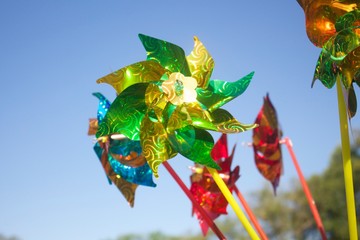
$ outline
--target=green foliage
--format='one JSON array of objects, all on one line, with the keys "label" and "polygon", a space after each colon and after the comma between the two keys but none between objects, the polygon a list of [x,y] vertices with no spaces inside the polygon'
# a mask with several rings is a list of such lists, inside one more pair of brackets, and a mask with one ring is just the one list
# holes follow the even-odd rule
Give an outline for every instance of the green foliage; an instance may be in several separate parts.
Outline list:
[{"label": "green foliage", "polygon": [[[243,226],[235,216],[222,216],[222,218],[217,220],[216,223],[218,227],[228,240],[229,239],[246,240],[250,238],[248,234],[245,230]],[[214,233],[210,230],[209,231],[209,232],[205,238],[203,236],[201,239],[211,240],[214,239],[218,239]]]},{"label": "green foliage", "polygon": [[[211,229],[209,229],[208,234],[204,237],[200,232],[200,226],[199,228],[199,232],[195,234],[191,233],[185,233],[181,235],[177,236],[171,236],[158,231],[152,232],[146,235],[131,234],[120,236],[115,240],[215,240],[219,238],[213,233]],[[227,239],[246,240],[250,239],[249,238],[248,234],[244,229],[237,218],[232,216],[225,216],[224,218],[216,219],[216,223],[219,228],[226,237]]]},{"label": "green foliage", "polygon": [[[346,202],[344,178],[341,151],[338,147],[333,154],[329,166],[321,176],[314,176],[310,178],[308,182],[314,197],[324,224],[325,229],[329,232],[332,239],[348,239],[348,226],[346,206]],[[360,185],[355,183],[360,183],[360,146],[357,141],[352,148],[352,164],[353,172],[354,192],[359,195]]]},{"label": "green foliage", "polygon": [[254,211],[259,221],[261,220],[261,224],[264,230],[269,238],[275,238],[280,240],[284,239],[289,239],[289,231],[291,228],[291,217],[289,213],[291,212],[291,206],[289,206],[289,201],[284,193],[279,192],[275,198],[273,190],[265,187],[257,192],[253,193],[253,199],[252,204],[255,206]]},{"label": "green foliage", "polygon": [[199,240],[204,239],[200,233],[196,235],[189,234],[185,234],[182,236],[171,236],[166,234],[159,231],[154,231],[156,232],[152,232],[146,235],[130,234],[120,236],[115,240]]}]

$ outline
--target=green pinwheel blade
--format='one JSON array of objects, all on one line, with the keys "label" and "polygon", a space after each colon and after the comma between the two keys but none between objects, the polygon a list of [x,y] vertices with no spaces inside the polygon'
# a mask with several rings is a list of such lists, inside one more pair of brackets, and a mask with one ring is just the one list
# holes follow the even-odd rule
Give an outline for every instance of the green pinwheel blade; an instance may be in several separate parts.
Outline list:
[{"label": "green pinwheel blade", "polygon": [[219,108],[228,102],[242,94],[247,88],[255,72],[251,72],[251,73],[242,78],[237,81],[233,82],[227,82],[219,80],[210,80],[209,86],[205,89],[197,88],[196,90],[198,95],[197,100],[206,108],[211,112]]},{"label": "green pinwheel blade", "polygon": [[211,113],[211,116],[213,120],[213,124],[217,127],[217,131],[224,133],[237,133],[242,132],[253,129],[253,128],[257,127],[257,124],[243,124],[241,123],[237,120],[227,111],[223,109],[217,109]]},{"label": "green pinwheel blade", "polygon": [[103,121],[99,126],[98,132],[96,133],[96,137],[106,136],[111,134],[120,133],[133,140],[140,140],[140,126],[142,119],[146,112],[147,108],[145,102],[145,91],[149,84],[147,83],[139,83],[129,87],[122,92],[115,100],[111,105]]},{"label": "green pinwheel blade", "polygon": [[313,79],[312,86],[318,78],[322,83],[322,84],[328,88],[332,88],[335,84],[337,75],[339,75],[346,89],[349,89],[354,76],[358,69],[357,67],[359,63],[358,57],[360,46],[360,38],[355,31],[358,31],[360,27],[350,27],[352,28],[345,29],[339,32],[326,43],[321,52],[317,63]]},{"label": "green pinwheel blade", "polygon": [[322,84],[326,87],[330,89],[331,88],[335,85],[336,81],[336,76],[337,70],[335,62],[331,57],[331,55],[324,49],[323,49],[319,56],[315,70],[314,77],[313,75],[312,87],[317,79],[321,81]]},{"label": "green pinwheel blade", "polygon": [[360,37],[358,33],[360,26],[356,26],[354,27],[347,28],[338,32],[326,42],[323,48],[330,57],[335,61],[340,61],[347,57],[345,56],[356,48],[360,46]]},{"label": "green pinwheel blade", "polygon": [[167,160],[176,156],[177,152],[173,149],[171,145],[167,139],[167,134],[161,122],[155,122],[149,118],[148,114],[146,114],[143,119],[141,126],[142,131],[140,133],[140,140],[143,151],[143,154],[147,161],[155,177],[158,177],[158,166],[163,162]]},{"label": "green pinwheel blade", "polygon": [[176,130],[177,129],[182,128],[190,124],[188,120],[188,114],[186,108],[183,106],[177,106],[170,103],[168,103],[163,111],[163,122],[165,127],[168,132],[172,132]]},{"label": "green pinwheel blade", "polygon": [[191,76],[188,64],[186,58],[184,50],[180,47],[174,44],[165,41],[141,34],[138,35],[144,47],[147,52],[147,60],[153,60],[159,63],[164,68],[172,72],[180,72],[186,76]]},{"label": "green pinwheel blade", "polygon": [[119,94],[128,87],[137,83],[143,83],[153,81],[159,81],[162,75],[168,71],[162,67],[158,62],[152,61],[141,61],[143,62],[138,62],[120,69],[101,78],[97,80],[97,83],[107,83],[113,86],[117,93]]},{"label": "green pinwheel blade", "polygon": [[211,157],[211,152],[214,146],[214,141],[210,133],[204,130],[195,128],[189,125],[183,128],[175,130],[173,134],[169,134],[169,139],[171,144],[175,150],[185,157],[197,163],[213,168],[220,170],[221,169]]},{"label": "green pinwheel blade", "polygon": [[[212,119],[208,111],[204,110],[200,105],[200,104],[196,102],[192,102],[185,105],[185,107],[181,112],[185,114],[186,114],[186,119],[185,117],[186,122],[191,122],[191,123],[194,127],[209,130],[217,131],[217,127],[213,124]],[[192,119],[191,120],[191,121],[188,120]]]}]

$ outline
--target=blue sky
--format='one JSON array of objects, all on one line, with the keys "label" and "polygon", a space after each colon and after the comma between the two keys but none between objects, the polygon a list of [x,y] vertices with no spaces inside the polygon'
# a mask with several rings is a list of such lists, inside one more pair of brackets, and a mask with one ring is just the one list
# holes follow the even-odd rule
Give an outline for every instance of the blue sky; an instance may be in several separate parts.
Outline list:
[{"label": "blue sky", "polygon": [[[92,96],[92,92],[101,92],[113,101],[116,92],[107,84],[97,85],[97,79],[113,71],[146,58],[146,54],[137,35],[141,33],[172,42],[182,47],[188,55],[193,48],[193,36],[198,36],[215,60],[215,68],[211,78],[232,82],[255,70],[255,75],[246,92],[225,107],[241,122],[252,124],[261,106],[264,96],[268,93],[277,110],[284,134],[292,139],[295,151],[305,176],[320,173],[325,168],[334,147],[340,143],[337,103],[335,89],[328,90],[318,82],[311,88],[312,77],[320,49],[313,46],[306,36],[303,11],[296,1],[212,1],[54,1],[15,1],[0,1],[0,69],[2,110],[0,124],[2,136],[0,142],[0,234],[15,235],[25,240],[60,239],[76,240],[80,239],[97,240],[132,232],[143,233],[159,230],[171,234],[200,231],[197,220],[191,216],[191,203],[163,167],[159,168],[160,178],[156,179],[157,188],[139,187],[136,191],[135,208],[130,208],[117,188],[109,185],[99,162],[92,148],[95,141],[87,135],[88,119],[96,116],[98,100]],[[258,172],[255,167],[252,149],[240,145],[251,140],[251,132],[228,136],[230,145],[238,144],[233,164],[240,165],[242,174],[236,185],[246,196],[264,186],[272,187]],[[279,190],[287,188],[296,174],[288,153],[283,146],[284,174],[280,181]],[[189,186],[189,161],[179,156],[168,161]],[[359,115],[352,120],[352,128],[360,128]],[[215,139],[219,137],[219,133],[212,133]]]}]

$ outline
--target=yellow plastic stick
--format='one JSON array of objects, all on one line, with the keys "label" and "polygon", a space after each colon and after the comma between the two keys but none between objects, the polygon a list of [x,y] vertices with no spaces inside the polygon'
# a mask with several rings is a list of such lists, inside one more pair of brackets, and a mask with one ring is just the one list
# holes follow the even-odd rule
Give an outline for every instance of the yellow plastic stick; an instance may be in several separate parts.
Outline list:
[{"label": "yellow plastic stick", "polygon": [[343,94],[341,86],[341,83],[338,77],[336,83],[337,87],[337,91],[339,114],[340,123],[341,141],[342,148],[343,166],[345,185],[345,187],[347,206],[348,221],[349,227],[349,234],[351,240],[358,240],[356,213],[354,192],[352,170],[351,156],[349,134],[347,112]]},{"label": "yellow plastic stick", "polygon": [[256,239],[260,239],[256,232],[253,228],[252,226],[239,206],[221,177],[220,177],[218,172],[215,169],[207,167],[208,170],[212,176],[217,185],[230,205],[233,209],[238,218],[243,225],[245,229],[253,240]]}]

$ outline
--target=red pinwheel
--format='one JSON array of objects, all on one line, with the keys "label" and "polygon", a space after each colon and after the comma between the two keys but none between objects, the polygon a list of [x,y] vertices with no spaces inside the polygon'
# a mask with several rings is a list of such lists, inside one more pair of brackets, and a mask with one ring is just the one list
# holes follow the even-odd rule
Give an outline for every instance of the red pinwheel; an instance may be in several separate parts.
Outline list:
[{"label": "red pinwheel", "polygon": [[[201,165],[195,164],[193,171],[195,172],[190,176],[191,182],[190,192],[194,195],[195,200],[201,205],[212,220],[214,220],[222,214],[227,214],[226,208],[228,204],[226,199],[216,184],[208,170]],[[228,154],[226,134],[222,134],[221,138],[216,143],[211,153],[212,157],[215,161],[222,169],[219,174],[226,184],[231,192],[234,190],[235,183],[239,178],[239,166],[236,166],[233,171],[230,171],[235,149],[235,145],[230,156]],[[195,214],[199,221],[203,234],[206,235],[209,227],[207,223],[203,221],[203,217],[193,206],[193,214]]]},{"label": "red pinwheel", "polygon": [[313,198],[307,184],[293,150],[291,140],[286,136],[282,141],[282,132],[279,126],[276,111],[270,100],[268,93],[264,98],[264,103],[255,121],[259,126],[253,130],[253,150],[254,148],[256,166],[262,175],[271,182],[274,188],[274,192],[276,193],[276,188],[279,184],[280,176],[283,171],[282,154],[280,144],[284,143],[288,150],[295,168],[297,172],[311,211],[322,238],[324,240],[328,239]]},{"label": "red pinwheel", "polygon": [[253,146],[255,157],[255,162],[258,169],[263,176],[272,183],[275,192],[276,194],[276,189],[279,184],[280,176],[283,172],[282,154],[280,146],[280,141],[282,136],[282,132],[278,124],[277,115],[276,111],[271,102],[268,94],[264,98],[264,102],[262,107],[256,118],[255,122],[259,126],[253,130]]}]

